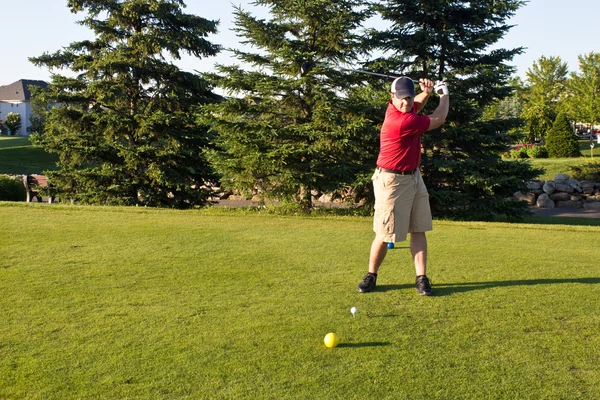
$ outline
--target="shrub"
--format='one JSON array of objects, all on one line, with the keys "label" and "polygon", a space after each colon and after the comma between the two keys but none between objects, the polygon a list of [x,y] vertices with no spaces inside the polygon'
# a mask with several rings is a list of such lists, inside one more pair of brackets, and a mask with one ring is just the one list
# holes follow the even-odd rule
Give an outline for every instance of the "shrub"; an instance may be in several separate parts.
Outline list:
[{"label": "shrub", "polygon": [[530,158],[535,158],[533,159],[540,158],[548,158],[548,152],[545,146],[541,145],[534,145],[527,149],[527,153]]},{"label": "shrub", "polygon": [[8,129],[10,133],[10,135],[16,135],[19,131],[21,128],[22,123],[21,120],[21,115],[16,113],[11,112],[7,114],[5,124]]},{"label": "shrub", "polygon": [[581,165],[569,167],[570,174],[574,179],[579,180],[590,180],[600,182],[600,163],[596,162],[589,162]]},{"label": "shrub", "polygon": [[524,145],[519,145],[515,147],[515,149],[510,151],[510,157],[514,159],[518,159],[529,158],[527,144],[522,144]]},{"label": "shrub", "polygon": [[574,135],[570,124],[566,117],[562,112],[555,119],[553,126],[547,134],[546,139],[546,146],[548,151],[549,157],[555,158],[572,157],[579,157],[581,154],[577,140]]},{"label": "shrub", "polygon": [[25,188],[23,184],[20,180],[10,177],[11,176],[0,175],[0,201],[26,201],[26,193]]}]

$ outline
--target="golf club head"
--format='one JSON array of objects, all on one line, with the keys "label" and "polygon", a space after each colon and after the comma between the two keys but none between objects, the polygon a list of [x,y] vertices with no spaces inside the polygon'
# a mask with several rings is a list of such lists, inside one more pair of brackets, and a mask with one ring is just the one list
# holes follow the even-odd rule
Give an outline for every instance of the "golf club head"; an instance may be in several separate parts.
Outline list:
[{"label": "golf club head", "polygon": [[300,76],[304,76],[307,73],[313,68],[314,64],[314,62],[308,61],[301,63],[300,74]]}]

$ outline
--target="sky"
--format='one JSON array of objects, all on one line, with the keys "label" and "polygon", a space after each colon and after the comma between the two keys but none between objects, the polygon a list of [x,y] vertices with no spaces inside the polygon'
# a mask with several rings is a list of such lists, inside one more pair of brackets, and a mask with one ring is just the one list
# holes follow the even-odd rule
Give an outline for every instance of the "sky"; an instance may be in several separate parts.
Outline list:
[{"label": "sky", "polygon": [[[507,23],[514,26],[496,46],[505,48],[525,47],[525,51],[509,63],[517,68],[516,74],[524,79],[527,70],[542,56],[558,56],[568,64],[570,72],[578,72],[578,55],[600,51],[598,16],[600,16],[600,0],[572,0],[568,2],[556,0],[531,0],[519,10]],[[84,14],[72,14],[66,6],[68,0],[0,0],[0,7],[2,38],[0,62],[0,86],[12,83],[20,79],[51,80],[51,73],[46,68],[34,66],[27,58],[41,55],[45,52],[52,53],[76,41],[94,38],[90,30],[77,24]],[[240,48],[239,39],[232,30],[234,4],[260,18],[268,18],[267,9],[254,7],[249,0],[237,0],[233,3],[221,0],[186,0],[187,8],[183,11],[212,20],[220,20],[219,33],[208,38],[212,43],[219,44],[226,48]],[[188,71],[210,71],[216,62],[227,65],[239,63],[224,51],[219,56],[201,59],[186,57],[175,63],[182,69]]]}]

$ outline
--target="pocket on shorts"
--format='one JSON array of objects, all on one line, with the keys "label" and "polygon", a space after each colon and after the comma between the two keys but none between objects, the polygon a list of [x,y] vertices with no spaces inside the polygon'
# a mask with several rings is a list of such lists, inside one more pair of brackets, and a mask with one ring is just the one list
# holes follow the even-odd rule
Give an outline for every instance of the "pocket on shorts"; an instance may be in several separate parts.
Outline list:
[{"label": "pocket on shorts", "polygon": [[381,208],[375,211],[374,225],[374,229],[375,233],[382,234],[393,234],[395,225],[394,213],[394,209],[389,207],[384,207],[386,208]]}]

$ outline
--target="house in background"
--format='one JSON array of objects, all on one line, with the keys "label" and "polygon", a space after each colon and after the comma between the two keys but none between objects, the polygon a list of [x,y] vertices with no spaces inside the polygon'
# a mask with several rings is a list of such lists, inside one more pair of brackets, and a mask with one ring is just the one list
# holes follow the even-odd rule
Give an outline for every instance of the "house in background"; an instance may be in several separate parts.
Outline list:
[{"label": "house in background", "polygon": [[47,88],[48,84],[47,82],[38,80],[25,80],[23,79],[8,85],[0,86],[0,119],[4,121],[10,112],[20,114],[21,118],[21,128],[17,135],[23,136],[27,136],[28,134],[27,128],[30,127],[31,107],[30,101],[31,95],[29,88],[32,85]]}]

